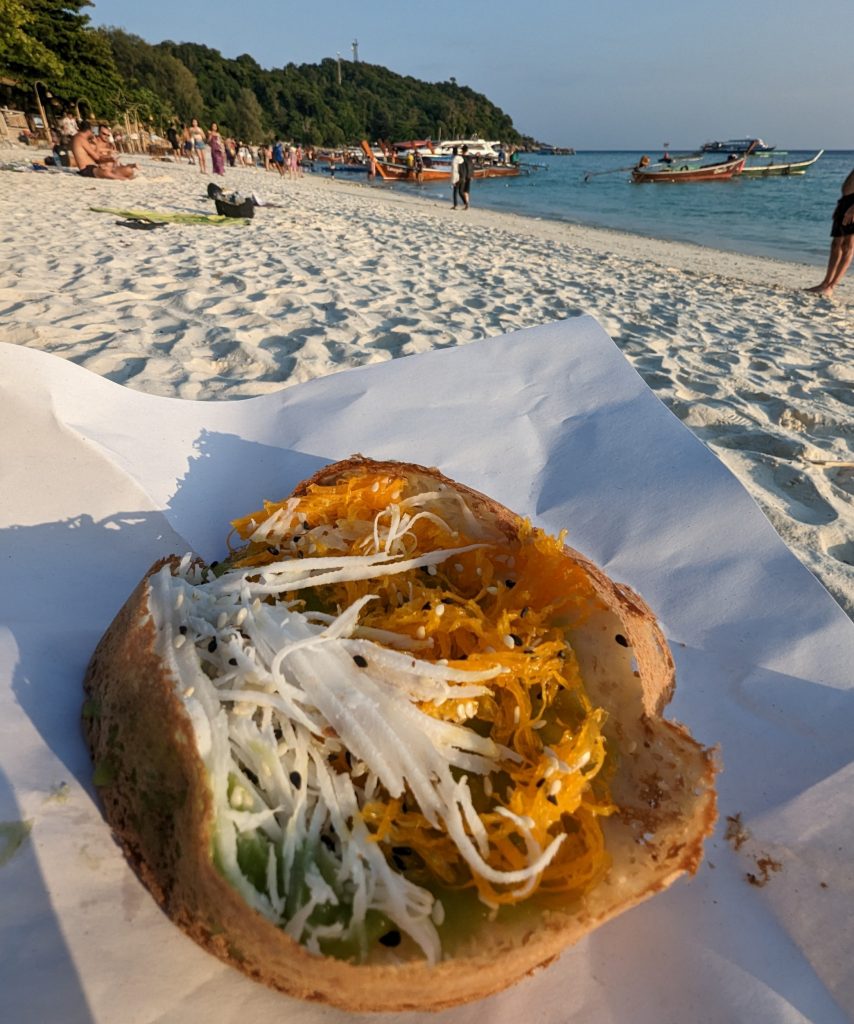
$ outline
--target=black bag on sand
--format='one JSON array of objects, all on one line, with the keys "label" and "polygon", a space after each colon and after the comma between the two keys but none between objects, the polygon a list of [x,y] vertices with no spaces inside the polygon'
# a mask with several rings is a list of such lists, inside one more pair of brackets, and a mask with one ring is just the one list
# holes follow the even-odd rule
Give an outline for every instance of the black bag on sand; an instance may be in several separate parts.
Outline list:
[{"label": "black bag on sand", "polygon": [[244,199],[239,203],[233,203],[223,199],[215,198],[215,206],[218,214],[228,217],[252,219],[254,215],[255,204],[251,198]]}]

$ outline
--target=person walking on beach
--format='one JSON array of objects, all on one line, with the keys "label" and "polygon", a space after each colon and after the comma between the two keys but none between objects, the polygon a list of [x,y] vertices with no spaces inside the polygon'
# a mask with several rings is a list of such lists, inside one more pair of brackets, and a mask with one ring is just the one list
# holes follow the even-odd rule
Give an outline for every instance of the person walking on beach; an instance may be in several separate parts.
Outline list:
[{"label": "person walking on beach", "polygon": [[207,142],[210,148],[211,153],[212,173],[218,175],[224,175],[225,171],[225,149],[224,142],[218,128],[217,123],[212,123],[207,138]]},{"label": "person walking on beach", "polygon": [[200,173],[206,173],[206,163],[205,156],[206,140],[204,131],[199,126],[198,120],[194,117],[189,128],[189,133],[193,146],[194,151],[199,164]]},{"label": "person walking on beach", "polygon": [[472,159],[468,155],[468,146],[463,144],[461,152],[462,160],[459,173],[459,193],[463,203],[463,208],[469,210],[470,189],[473,172]]},{"label": "person walking on beach", "polygon": [[458,204],[458,198],[464,203],[460,190],[460,169],[463,162],[463,158],[459,154],[457,146],[452,147],[451,172],[451,177],[453,208],[456,209]]},{"label": "person walking on beach", "polygon": [[824,279],[819,285],[806,289],[810,292],[830,297],[834,288],[843,277],[851,263],[854,255],[854,168],[842,184],[841,197],[836,206],[832,219],[831,236],[832,240],[827,269]]}]

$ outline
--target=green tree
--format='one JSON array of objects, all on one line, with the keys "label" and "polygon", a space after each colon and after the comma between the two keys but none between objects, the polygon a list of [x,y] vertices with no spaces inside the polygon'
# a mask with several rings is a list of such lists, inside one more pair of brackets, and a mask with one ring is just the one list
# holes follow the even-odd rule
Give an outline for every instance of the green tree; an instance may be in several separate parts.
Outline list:
[{"label": "green tree", "polygon": [[23,0],[0,0],[0,70],[10,72],[28,81],[32,81],[45,77],[57,78],[63,74],[62,61],[28,30],[36,18]]}]

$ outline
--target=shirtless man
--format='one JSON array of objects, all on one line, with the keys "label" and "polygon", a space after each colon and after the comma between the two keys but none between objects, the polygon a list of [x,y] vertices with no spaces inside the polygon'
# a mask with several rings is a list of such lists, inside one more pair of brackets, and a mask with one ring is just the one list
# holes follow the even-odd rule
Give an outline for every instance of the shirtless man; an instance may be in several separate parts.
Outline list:
[{"label": "shirtless man", "polygon": [[71,141],[71,149],[77,164],[79,175],[86,177],[116,180],[128,180],[136,175],[133,167],[119,165],[113,156],[105,154],[95,138],[89,122],[83,121]]},{"label": "shirtless man", "polygon": [[824,279],[819,285],[807,289],[807,291],[830,297],[834,289],[846,272],[854,255],[854,170],[852,170],[843,183],[841,197],[837,204],[833,215],[831,234],[832,241],[827,269]]}]

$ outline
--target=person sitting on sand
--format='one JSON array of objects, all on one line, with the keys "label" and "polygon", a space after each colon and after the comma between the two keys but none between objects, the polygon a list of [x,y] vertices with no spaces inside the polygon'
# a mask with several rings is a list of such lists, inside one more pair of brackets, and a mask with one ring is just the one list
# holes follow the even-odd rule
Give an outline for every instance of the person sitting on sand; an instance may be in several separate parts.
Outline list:
[{"label": "person sitting on sand", "polygon": [[115,157],[105,154],[102,145],[96,140],[89,122],[84,121],[80,123],[78,131],[71,140],[71,149],[81,176],[101,179],[128,180],[135,176],[135,169],[132,165],[125,166],[119,165]]},{"label": "person sitting on sand", "polygon": [[806,289],[807,291],[830,297],[834,288],[843,277],[851,263],[854,252],[854,168],[842,184],[841,197],[836,206],[832,219],[831,236],[832,240],[827,269],[824,279],[819,285]]}]

